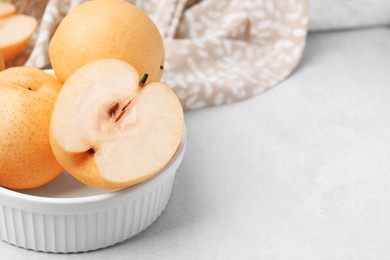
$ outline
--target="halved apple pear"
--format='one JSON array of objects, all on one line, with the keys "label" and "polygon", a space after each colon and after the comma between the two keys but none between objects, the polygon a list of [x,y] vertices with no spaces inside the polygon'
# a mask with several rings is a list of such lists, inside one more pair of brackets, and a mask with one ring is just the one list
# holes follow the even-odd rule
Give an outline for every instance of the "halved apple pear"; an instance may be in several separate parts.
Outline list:
[{"label": "halved apple pear", "polygon": [[137,72],[134,67],[122,61],[113,59],[104,59],[89,63],[78,69],[64,84],[59,94],[53,111],[51,123],[50,139],[53,151],[57,159],[70,174],[86,184],[94,187],[106,189],[123,188],[139,183],[153,176],[166,166],[176,152],[182,138],[184,127],[184,118],[182,106],[174,92],[166,85],[156,82],[147,85],[147,74],[140,80]]},{"label": "halved apple pear", "polygon": [[11,59],[21,52],[28,43],[33,33],[37,26],[37,22],[36,19],[30,16],[19,14],[11,15],[4,18],[0,19],[0,50],[3,54],[4,60],[7,61]]},{"label": "halved apple pear", "polygon": [[10,3],[6,2],[0,2],[0,18],[3,18],[11,15],[16,13],[16,9],[14,5]]}]

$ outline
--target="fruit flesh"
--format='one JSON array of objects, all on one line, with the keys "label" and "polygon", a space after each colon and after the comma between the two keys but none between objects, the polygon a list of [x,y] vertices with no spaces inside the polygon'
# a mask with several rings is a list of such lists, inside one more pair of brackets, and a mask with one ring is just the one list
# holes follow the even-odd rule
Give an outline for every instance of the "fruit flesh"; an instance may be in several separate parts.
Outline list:
[{"label": "fruit flesh", "polygon": [[16,10],[15,6],[9,3],[4,2],[0,2],[0,19],[3,18],[4,18],[15,13],[16,11]]},{"label": "fruit flesh", "polygon": [[97,0],[84,3],[77,7],[64,18],[58,27],[50,42],[49,51],[50,60],[57,77],[61,82],[65,82],[76,69],[94,60],[111,58],[123,60],[134,66],[138,72],[140,78],[145,73],[149,73],[149,82],[159,81],[162,75],[164,62],[164,48],[162,38],[154,24],[147,15],[133,5],[124,1],[114,0]]},{"label": "fruit flesh", "polygon": [[[97,166],[100,170],[101,177],[117,182],[127,181],[129,177],[129,168],[127,164],[118,164],[114,167],[116,161],[126,162],[130,157],[134,165],[131,169],[131,178],[140,179],[144,177],[145,173],[149,175],[153,175],[161,169],[161,165],[166,165],[174,154],[179,145],[183,129],[172,127],[172,125],[177,125],[181,126],[181,117],[176,116],[180,113],[177,108],[177,100],[174,95],[165,95],[167,87],[160,83],[153,83],[145,87],[138,96],[134,97],[135,101],[130,106],[128,113],[119,121],[115,124],[107,124],[105,131],[112,133],[108,138],[103,138],[97,148],[95,157]],[[113,139],[120,142],[124,145],[118,145]],[[160,98],[164,94],[164,99]]]},{"label": "fruit flesh", "polygon": [[[149,178],[161,170],[172,158],[178,147],[183,133],[184,123],[183,111],[179,100],[170,88],[161,83],[154,83],[141,87],[138,83],[139,79],[138,74],[132,66],[119,60],[100,60],[91,63],[77,70],[64,85],[59,95],[53,112],[51,126],[51,142],[55,156],[68,172],[84,183],[99,188],[121,188],[133,185]],[[85,100],[91,94],[93,98]]]},{"label": "fruit flesh", "polygon": [[[106,120],[106,113],[112,105],[118,102],[122,104],[137,90],[138,80],[137,72],[133,70],[129,70],[127,66],[115,66],[115,63],[108,63],[102,64],[96,63],[89,69],[84,69],[79,71],[64,84],[57,102],[55,111],[63,120],[57,124],[52,124],[53,132],[58,133],[58,137],[61,137],[61,144],[66,151],[77,152],[83,152],[91,148],[91,144],[96,142],[99,137],[99,130],[101,123]],[[86,134],[82,137],[76,138],[76,134],[81,132]],[[64,131],[68,131],[74,134],[68,134]],[[88,116],[88,120],[84,119]],[[115,88],[114,93],[112,88]]]},{"label": "fruit flesh", "polygon": [[15,67],[10,69],[5,70],[0,73],[0,116],[1,120],[0,129],[0,185],[10,188],[17,189],[28,189],[37,187],[46,184],[59,175],[63,169],[57,162],[51,150],[49,142],[49,128],[51,113],[57,94],[60,88],[59,82],[49,75],[37,69],[21,67]]},{"label": "fruit flesh", "polygon": [[12,15],[2,19],[0,19],[0,50],[3,54],[4,60],[7,61],[11,59],[21,52],[28,42],[37,25],[37,21],[32,17],[24,15],[16,14],[18,15]]}]

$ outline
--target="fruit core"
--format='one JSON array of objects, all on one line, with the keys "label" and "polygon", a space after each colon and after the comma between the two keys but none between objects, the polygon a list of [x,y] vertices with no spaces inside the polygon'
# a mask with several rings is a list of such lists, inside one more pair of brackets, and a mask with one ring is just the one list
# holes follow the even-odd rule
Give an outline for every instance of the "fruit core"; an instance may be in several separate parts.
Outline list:
[{"label": "fruit core", "polygon": [[[117,131],[121,131],[125,130],[126,126],[130,125],[136,122],[137,115],[136,111],[137,97],[139,92],[145,85],[149,75],[145,73],[140,81],[138,86],[138,90],[135,96],[131,97],[127,102],[117,102],[108,109],[104,118],[101,122],[100,129],[104,137],[107,132]],[[96,154],[96,147],[92,147],[86,151],[90,154]],[[122,107],[120,103],[124,104]],[[126,120],[123,119],[126,118]]]},{"label": "fruit core", "polygon": [[[128,107],[129,107],[133,100],[134,99],[130,99],[122,108],[120,112],[116,117],[115,119],[115,123],[117,123],[123,116],[127,111]],[[110,108],[107,113],[110,117],[113,117],[115,115],[119,108],[119,103],[115,103],[115,105]],[[144,87],[148,77],[148,74],[145,73],[143,77],[139,83],[139,89]]]}]

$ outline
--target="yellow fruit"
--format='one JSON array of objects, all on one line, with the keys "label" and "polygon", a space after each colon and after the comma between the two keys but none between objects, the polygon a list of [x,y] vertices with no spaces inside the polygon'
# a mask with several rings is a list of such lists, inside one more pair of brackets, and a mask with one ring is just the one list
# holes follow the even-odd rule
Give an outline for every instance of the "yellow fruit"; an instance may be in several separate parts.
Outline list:
[{"label": "yellow fruit", "polygon": [[81,181],[91,186],[107,189],[127,187],[141,182],[158,173],[171,160],[179,145],[183,134],[184,124],[184,116],[180,102],[173,91],[164,84],[157,82],[145,85],[142,79],[140,84],[137,71],[129,64],[119,60],[105,59],[92,62],[78,69],[64,84],[58,96],[52,115],[50,131],[50,139],[53,151],[58,160],[68,172]]},{"label": "yellow fruit", "polygon": [[0,18],[3,18],[16,13],[16,9],[15,6],[10,3],[4,2],[0,2]]},{"label": "yellow fruit", "polygon": [[135,67],[141,78],[144,73],[149,73],[149,82],[159,81],[162,75],[164,60],[164,49],[163,42],[158,30],[154,24],[146,14],[131,4],[120,0],[96,0],[84,3],[77,7],[64,18],[53,36],[49,48],[49,55],[51,63],[57,77],[61,82],[65,82],[70,76],[75,71],[80,67],[94,60],[111,58],[115,59],[119,59],[129,63]]},{"label": "yellow fruit", "polygon": [[0,53],[0,72],[5,69],[5,64],[3,56],[1,52]]},{"label": "yellow fruit", "polygon": [[19,14],[15,15],[11,15],[4,18],[0,19],[0,50],[3,54],[4,60],[7,61],[11,59],[21,52],[25,47],[28,43],[37,25],[37,22],[35,18],[24,15]]},{"label": "yellow fruit", "polygon": [[57,80],[44,72],[34,68],[22,67],[15,67],[0,72],[0,181],[0,185],[10,188],[17,189],[25,189],[34,188],[45,184],[51,181],[62,172],[62,168],[58,163],[52,153],[49,141],[49,129],[51,113],[59,90],[61,86]]}]

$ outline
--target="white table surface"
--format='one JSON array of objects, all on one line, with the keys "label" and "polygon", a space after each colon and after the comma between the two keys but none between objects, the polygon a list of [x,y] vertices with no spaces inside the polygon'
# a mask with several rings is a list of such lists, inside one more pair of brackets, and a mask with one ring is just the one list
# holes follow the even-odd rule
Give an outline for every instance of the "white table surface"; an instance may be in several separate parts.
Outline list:
[{"label": "white table surface", "polygon": [[198,110],[186,113],[186,121],[188,133],[188,146],[184,160],[178,171],[172,196],[167,208],[156,222],[137,236],[113,247],[88,253],[61,255],[33,252],[0,242],[1,259],[84,259],[300,259],[390,259],[390,28],[377,28],[371,29],[310,34],[302,63],[289,78],[272,90],[243,102],[230,105]]}]

